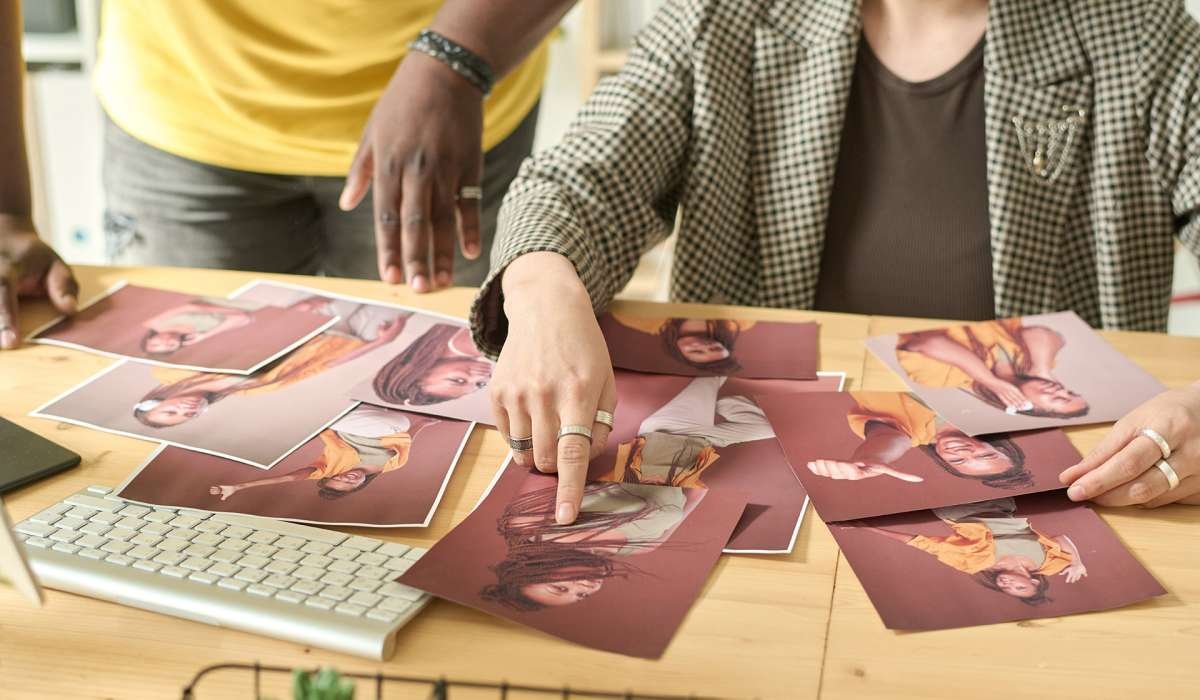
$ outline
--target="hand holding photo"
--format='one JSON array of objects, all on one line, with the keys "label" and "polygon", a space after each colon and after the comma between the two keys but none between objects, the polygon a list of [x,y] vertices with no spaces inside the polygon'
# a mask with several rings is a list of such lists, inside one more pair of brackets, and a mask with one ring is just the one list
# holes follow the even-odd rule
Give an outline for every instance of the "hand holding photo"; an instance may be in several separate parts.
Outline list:
[{"label": "hand holding photo", "polygon": [[314,524],[383,527],[428,526],[472,427],[469,423],[361,405],[340,419],[267,471],[230,460],[165,445],[124,484],[119,493],[120,497],[159,506],[182,507],[286,519]]},{"label": "hand holding photo", "polygon": [[1058,493],[1015,498],[1007,497],[969,504],[828,525],[888,629],[932,630],[1065,615],[1129,605],[1165,592],[1090,508],[1070,503]]},{"label": "hand holding photo", "polygon": [[735,376],[749,378],[810,380],[816,378],[818,325],[814,322],[781,322],[723,319],[704,319],[645,317],[617,312],[603,315],[599,320],[614,367],[641,372],[690,376]]},{"label": "hand holding photo", "polygon": [[973,323],[868,339],[866,346],[932,408],[969,435],[1097,423],[1113,421],[1165,389],[1159,382],[1119,353],[1072,312]]},{"label": "hand holding photo", "polygon": [[30,335],[30,341],[79,349],[156,364],[201,371],[248,375],[286,354],[334,323],[334,319],[299,308],[281,308],[253,301],[204,297],[133,285],[120,285],[72,316],[58,319]]},{"label": "hand holding photo", "polygon": [[760,396],[755,398],[778,433],[784,452],[824,520],[828,522],[889,514],[1063,488],[1057,476],[1065,465],[1075,464],[1080,455],[1061,431],[1050,430],[975,438],[946,422],[911,393],[854,391],[842,393],[811,393],[802,397]]},{"label": "hand holding photo", "polygon": [[554,508],[557,480],[553,477],[510,465],[476,509],[402,576],[399,582],[587,646],[634,656],[659,658],[705,582],[745,504],[738,495],[677,487],[611,483],[588,483],[577,522],[565,527],[555,523]]}]

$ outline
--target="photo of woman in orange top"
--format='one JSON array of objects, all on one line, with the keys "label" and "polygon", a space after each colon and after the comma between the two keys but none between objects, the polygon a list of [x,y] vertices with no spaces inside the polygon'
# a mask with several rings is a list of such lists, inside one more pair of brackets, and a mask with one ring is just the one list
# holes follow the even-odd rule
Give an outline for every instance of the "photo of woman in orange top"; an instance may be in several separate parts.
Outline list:
[{"label": "photo of woman in orange top", "polygon": [[1038,605],[1049,601],[1050,576],[1062,575],[1068,583],[1076,583],[1088,574],[1078,548],[1066,534],[1047,536],[1034,529],[1027,518],[1015,517],[1016,503],[1011,497],[932,510],[954,533],[947,536],[914,535],[867,525],[860,521],[858,526],[933,555],[939,562],[973,577],[983,586],[1015,598],[1028,605]]},{"label": "photo of woman in orange top", "polygon": [[893,464],[914,447],[920,449],[938,466],[955,477],[977,480],[988,486],[1004,489],[1019,489],[1033,485],[1033,477],[1025,468],[1025,454],[1016,443],[1006,437],[993,437],[986,441],[969,436],[941,419],[930,409],[910,394],[897,392],[848,392],[855,402],[847,418],[851,431],[863,441],[848,459],[819,459],[808,462],[806,466],[815,475],[837,480],[856,481],[885,475],[906,483],[921,483],[925,478],[894,468]]},{"label": "photo of woman in orange top", "polygon": [[205,297],[201,297],[182,305],[166,310],[141,324],[147,330],[139,345],[147,355],[157,357],[167,356],[187,346],[191,346],[230,330],[243,327],[253,322],[253,313],[263,306],[254,302]]},{"label": "photo of woman in orange top", "polygon": [[469,328],[450,324],[435,324],[378,371],[372,385],[377,396],[385,402],[398,406],[426,406],[463,397],[487,387],[492,375],[493,364],[482,356],[471,341]]},{"label": "photo of woman in orange top", "polygon": [[404,467],[407,463],[416,437],[423,428],[438,422],[438,419],[362,405],[319,434],[323,447],[322,454],[311,464],[280,476],[268,477],[235,484],[220,484],[210,487],[209,493],[224,501],[247,489],[306,480],[313,480],[320,496],[331,501],[363,489],[381,475]]},{"label": "photo of woman in orange top", "polygon": [[328,330],[298,348],[273,367],[250,376],[239,376],[156,368],[153,375],[162,383],[140,399],[134,406],[133,415],[144,425],[155,428],[164,428],[182,424],[203,414],[214,404],[230,396],[270,392],[302,381],[362,356],[392,341],[402,330],[410,313],[401,313],[392,320],[378,323],[370,340],[340,331]]},{"label": "photo of woman in orange top", "polygon": [[481,598],[525,612],[578,603],[599,592],[608,578],[635,576],[639,570],[624,558],[652,552],[663,546],[705,494],[705,490],[615,483],[587,483],[578,517],[571,525],[557,525],[555,515],[556,486],[540,488],[519,495],[505,508],[497,521],[497,528],[507,544],[507,557],[492,568],[498,580],[481,591]]},{"label": "photo of woman in orange top", "polygon": [[734,355],[735,346],[739,335],[753,326],[755,321],[719,319],[649,318],[613,313],[613,319],[631,329],[659,337],[664,351],[668,356],[690,367],[717,375],[729,375],[739,373],[742,368]]},{"label": "photo of woman in orange top", "polygon": [[896,348],[897,361],[914,383],[934,388],[960,388],[990,406],[1007,413],[1066,419],[1086,415],[1090,408],[1086,399],[1062,384],[1054,375],[1055,359],[1064,345],[1064,339],[1058,332],[1043,326],[1024,326],[1021,319],[1004,319],[899,335]]}]

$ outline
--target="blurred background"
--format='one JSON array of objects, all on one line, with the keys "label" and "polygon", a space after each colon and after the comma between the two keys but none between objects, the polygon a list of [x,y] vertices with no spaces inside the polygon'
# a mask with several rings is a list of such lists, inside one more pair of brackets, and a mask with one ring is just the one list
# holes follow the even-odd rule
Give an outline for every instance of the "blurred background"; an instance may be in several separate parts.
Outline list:
[{"label": "blurred background", "polygon": [[[27,128],[35,195],[35,218],[43,235],[72,263],[99,264],[104,262],[100,176],[101,112],[91,86],[101,0],[24,0],[25,34],[23,45],[28,71]],[[648,20],[661,0],[582,0],[564,20],[552,45],[551,65],[541,103],[536,148],[546,148],[557,142],[591,89],[602,76],[619,70],[633,35]],[[1180,247],[1176,259],[1175,294],[1170,323],[1171,333],[1200,336],[1200,263]],[[624,297],[666,300],[671,248],[670,241],[646,255]],[[1200,0],[1187,0],[1188,8],[1200,18]]]}]

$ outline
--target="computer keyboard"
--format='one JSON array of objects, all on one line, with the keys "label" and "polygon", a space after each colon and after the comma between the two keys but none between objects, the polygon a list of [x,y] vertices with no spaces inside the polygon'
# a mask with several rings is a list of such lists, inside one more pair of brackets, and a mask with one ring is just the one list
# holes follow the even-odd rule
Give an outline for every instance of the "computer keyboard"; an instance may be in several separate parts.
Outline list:
[{"label": "computer keyboard", "polygon": [[384,661],[394,650],[396,631],[427,604],[429,595],[394,581],[425,551],[405,545],[258,517],[139,505],[113,496],[107,487],[89,487],[17,524],[16,531],[25,544],[33,570],[45,586],[162,613]]}]

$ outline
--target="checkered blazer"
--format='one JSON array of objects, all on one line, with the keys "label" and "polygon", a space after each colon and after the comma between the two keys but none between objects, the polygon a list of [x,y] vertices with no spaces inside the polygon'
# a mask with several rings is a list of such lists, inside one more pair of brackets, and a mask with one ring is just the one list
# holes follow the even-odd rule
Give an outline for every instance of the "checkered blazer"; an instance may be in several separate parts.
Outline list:
[{"label": "checkered blazer", "polygon": [[[505,199],[492,256],[492,271],[471,312],[477,342],[488,354],[497,354],[507,332],[497,275],[516,257],[533,251],[555,251],[571,259],[599,310],[630,280],[640,256],[679,225],[670,292],[674,300],[803,309],[813,304],[843,121],[862,26],[855,0],[669,0],[637,39],[622,72],[601,82],[559,146],[527,160]],[[1200,255],[1200,28],[1177,0],[992,0],[989,10],[984,59],[988,181],[996,316],[1011,316],[1072,309],[1096,327],[1164,331],[1172,281],[1174,237]]]}]

